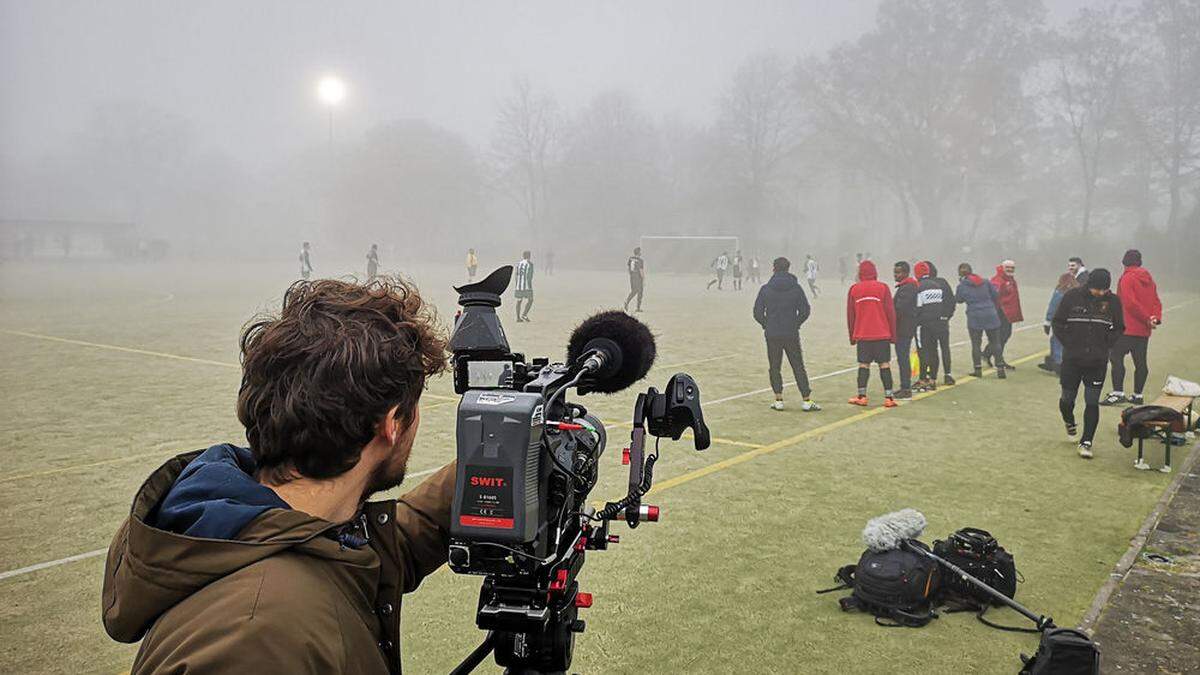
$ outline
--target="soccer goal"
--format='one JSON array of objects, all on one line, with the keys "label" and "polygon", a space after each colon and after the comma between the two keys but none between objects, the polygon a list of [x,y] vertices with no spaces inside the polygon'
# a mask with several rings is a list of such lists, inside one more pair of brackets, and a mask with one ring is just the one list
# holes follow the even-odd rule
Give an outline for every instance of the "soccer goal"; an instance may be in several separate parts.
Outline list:
[{"label": "soccer goal", "polygon": [[727,253],[731,257],[741,248],[739,236],[677,235],[643,235],[640,239],[640,244],[647,267],[655,271],[708,274],[713,260],[723,253]]}]

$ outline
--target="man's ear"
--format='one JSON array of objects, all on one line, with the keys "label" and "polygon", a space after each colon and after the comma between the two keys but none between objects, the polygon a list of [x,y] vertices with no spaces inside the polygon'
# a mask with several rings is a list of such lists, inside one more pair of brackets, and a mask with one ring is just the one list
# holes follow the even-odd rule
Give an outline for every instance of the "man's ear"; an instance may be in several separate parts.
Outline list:
[{"label": "man's ear", "polygon": [[387,441],[389,445],[393,445],[397,442],[404,430],[404,422],[402,417],[399,412],[399,406],[397,405],[390,408],[379,423],[377,429],[377,435]]}]

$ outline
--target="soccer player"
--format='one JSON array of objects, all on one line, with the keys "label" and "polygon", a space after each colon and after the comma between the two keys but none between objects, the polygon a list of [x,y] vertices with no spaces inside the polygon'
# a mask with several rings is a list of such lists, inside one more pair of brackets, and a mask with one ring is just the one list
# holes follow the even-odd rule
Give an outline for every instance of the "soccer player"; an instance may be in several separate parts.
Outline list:
[{"label": "soccer player", "polygon": [[466,268],[468,275],[468,280],[473,281],[478,265],[478,259],[474,248],[469,248],[466,258]]},{"label": "soccer player", "polygon": [[866,392],[872,363],[878,364],[885,397],[884,407],[896,407],[892,389],[893,383],[890,367],[891,345],[895,338],[896,320],[893,302],[889,287],[878,280],[876,266],[869,260],[864,260],[859,264],[858,281],[850,287],[847,297],[847,318],[850,343],[857,346],[858,374],[858,395],[848,400],[851,405],[868,406]]},{"label": "soccer player", "polygon": [[377,277],[379,261],[378,255],[377,244],[372,244],[366,257],[367,263],[367,280],[369,284],[372,281]]},{"label": "soccer player", "polygon": [[644,261],[641,255],[641,248],[636,246],[627,262],[627,270],[629,274],[630,292],[624,303],[624,310],[628,313],[630,301],[636,297],[637,301],[636,308],[636,312],[641,312],[644,289],[645,272]]},{"label": "soccer player", "polygon": [[[1002,351],[1013,334],[1013,324],[1023,321],[1019,290],[1015,277],[1015,263],[1011,260],[1005,260],[996,269],[996,274],[991,280],[992,285],[996,288],[997,292],[1001,324],[999,334],[999,346]],[[1011,365],[1004,362],[1004,367],[1010,370],[1016,369]],[[999,367],[1001,361],[996,361],[996,366]]]},{"label": "soccer player", "polygon": [[729,265],[729,259],[727,251],[723,251],[718,257],[714,259],[710,266],[715,271],[716,277],[707,284],[706,290],[710,289],[716,283],[718,290],[723,290],[723,280],[725,272]]},{"label": "soccer player", "polygon": [[734,288],[736,290],[742,290],[742,275],[743,259],[740,250],[736,250],[732,262],[732,269]]},{"label": "soccer player", "polygon": [[1063,343],[1063,359],[1060,376],[1060,410],[1068,436],[1073,440],[1077,432],[1074,408],[1080,385],[1084,386],[1084,429],[1077,448],[1079,456],[1086,459],[1093,458],[1092,445],[1099,418],[1099,403],[1110,351],[1125,330],[1122,304],[1118,296],[1110,291],[1111,275],[1105,268],[1096,268],[1089,273],[1087,286],[1070,289],[1064,295],[1052,320],[1053,333]]},{"label": "soccer player", "polygon": [[816,284],[817,275],[820,267],[810,254],[806,254],[805,272],[806,280],[814,299],[819,296],[819,290]]},{"label": "soccer player", "polygon": [[900,388],[894,396],[901,401],[911,399],[912,391],[911,346],[916,333],[917,307],[917,291],[919,284],[916,278],[912,277],[910,264],[906,261],[899,261],[894,264],[893,273],[895,282],[894,304],[896,319],[896,354],[900,378]]},{"label": "soccer player", "polygon": [[786,355],[803,400],[801,409],[806,412],[820,411],[820,407],[811,400],[811,389],[804,364],[799,332],[800,328],[810,315],[810,305],[796,277],[790,273],[790,262],[785,256],[773,260],[773,277],[761,287],[754,305],[753,316],[763,329],[767,347],[769,379],[775,398],[772,409],[779,411],[784,410],[781,368],[783,355]]},{"label": "soccer player", "polygon": [[310,279],[313,269],[311,262],[310,249],[310,242],[304,241],[299,255],[300,271],[300,275],[302,279],[306,280]]},{"label": "soccer player", "polygon": [[[1117,341],[1110,356],[1112,373],[1113,390],[1101,405],[1116,405],[1126,401],[1137,406],[1144,403],[1143,389],[1149,375],[1147,359],[1148,343],[1151,333],[1161,324],[1163,311],[1153,277],[1142,265],[1141,251],[1130,249],[1125,254],[1122,261],[1125,268],[1118,284],[1118,295],[1123,309],[1124,332]],[[1124,393],[1125,370],[1124,357],[1131,354],[1135,369],[1133,381],[1134,391],[1127,399]]]},{"label": "soccer player", "polygon": [[[529,322],[529,311],[533,303],[533,281],[534,269],[531,259],[531,252],[527,250],[522,253],[522,260],[515,265],[515,284],[514,297],[516,301],[516,313],[518,322]],[[524,299],[524,311],[522,311],[522,303]]]},{"label": "soccer player", "polygon": [[752,283],[761,283],[761,277],[760,264],[756,254],[750,259],[749,266],[749,271],[748,280]]}]

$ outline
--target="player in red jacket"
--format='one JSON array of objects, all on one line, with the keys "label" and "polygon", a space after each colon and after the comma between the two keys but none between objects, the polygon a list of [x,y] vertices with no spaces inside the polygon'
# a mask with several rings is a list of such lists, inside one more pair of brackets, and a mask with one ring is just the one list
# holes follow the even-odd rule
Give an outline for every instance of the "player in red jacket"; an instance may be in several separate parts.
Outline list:
[{"label": "player in red jacket", "polygon": [[889,408],[897,405],[893,397],[893,382],[890,368],[891,344],[895,341],[896,329],[896,319],[892,296],[888,285],[878,281],[876,267],[868,258],[859,263],[858,282],[850,287],[847,299],[847,319],[850,343],[857,346],[858,374],[858,395],[848,400],[850,404],[864,406],[868,404],[866,393],[871,364],[878,363],[885,396],[884,406]]},{"label": "player in red jacket", "polygon": [[[1122,261],[1125,268],[1118,284],[1117,294],[1122,304],[1125,327],[1123,335],[1118,338],[1110,353],[1113,390],[1101,404],[1111,406],[1126,402],[1138,405],[1144,404],[1143,390],[1148,374],[1147,355],[1149,336],[1161,323],[1163,312],[1153,277],[1142,265],[1141,251],[1130,249],[1125,254]],[[1124,357],[1131,354],[1134,365],[1134,393],[1126,397],[1123,388],[1125,376]]]},{"label": "player in red jacket", "polygon": [[[1001,325],[998,331],[1000,354],[1013,334],[1013,324],[1023,321],[1023,317],[1018,286],[1014,276],[1015,270],[1015,263],[1011,260],[1006,260],[996,267],[996,273],[990,281],[997,291],[997,304]],[[1015,367],[1006,363],[1002,366],[1012,371]],[[988,353],[988,361],[992,361],[993,355]]]}]

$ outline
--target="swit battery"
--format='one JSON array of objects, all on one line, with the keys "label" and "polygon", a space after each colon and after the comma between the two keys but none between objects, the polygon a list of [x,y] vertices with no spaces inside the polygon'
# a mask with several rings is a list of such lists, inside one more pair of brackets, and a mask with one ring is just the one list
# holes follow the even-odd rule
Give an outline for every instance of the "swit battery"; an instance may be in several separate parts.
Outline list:
[{"label": "swit battery", "polygon": [[457,481],[452,513],[451,534],[454,538],[512,544],[532,543],[537,536],[542,500],[539,477],[542,434],[543,397],[539,394],[502,390],[468,390],[459,405],[456,432],[457,460]]}]

